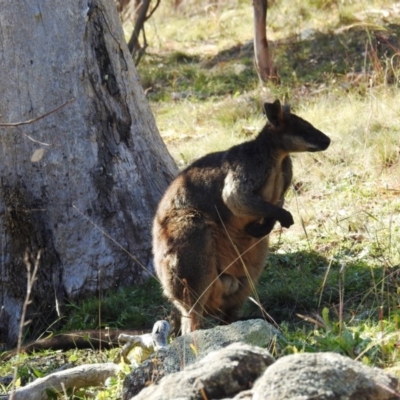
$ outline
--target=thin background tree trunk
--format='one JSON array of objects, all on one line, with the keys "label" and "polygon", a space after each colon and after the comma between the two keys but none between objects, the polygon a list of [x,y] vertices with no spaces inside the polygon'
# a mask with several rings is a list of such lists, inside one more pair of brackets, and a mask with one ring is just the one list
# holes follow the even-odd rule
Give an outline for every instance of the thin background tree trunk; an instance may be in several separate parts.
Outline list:
[{"label": "thin background tree trunk", "polygon": [[[76,300],[100,291],[117,290],[121,286],[142,282],[152,270],[150,230],[153,214],[160,197],[177,168],[160,137],[126,45],[114,3],[107,0],[82,1],[44,0],[38,2],[0,1],[0,123],[29,120],[43,114],[72,99],[76,99],[59,110],[31,124],[17,127],[0,127],[0,324],[0,342],[15,344],[23,300],[26,293],[26,269],[23,259],[26,249],[34,258],[40,248],[44,250],[28,313],[30,333],[37,333],[51,325],[57,316],[56,308],[68,299]],[[37,162],[30,160],[34,152]],[[38,151],[44,149],[43,157]]]},{"label": "thin background tree trunk", "polygon": [[268,44],[266,32],[267,24],[266,22],[267,18],[267,0],[253,0],[254,40],[254,47],[255,59],[258,75],[261,81],[265,82],[271,79],[277,80],[278,78],[276,69],[274,68]]}]

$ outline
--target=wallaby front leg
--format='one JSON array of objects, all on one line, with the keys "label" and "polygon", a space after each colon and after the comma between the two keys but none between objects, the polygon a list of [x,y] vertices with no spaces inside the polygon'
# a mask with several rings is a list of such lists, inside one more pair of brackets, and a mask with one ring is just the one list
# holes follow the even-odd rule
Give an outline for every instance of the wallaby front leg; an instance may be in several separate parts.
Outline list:
[{"label": "wallaby front leg", "polygon": [[234,215],[246,217],[263,218],[278,220],[283,227],[287,228],[294,224],[293,218],[290,212],[278,206],[263,200],[261,196],[257,194],[253,188],[252,182],[247,179],[240,180],[233,172],[229,172],[225,179],[224,186],[222,193],[222,197],[224,202]]},{"label": "wallaby front leg", "polygon": [[277,220],[272,218],[264,218],[263,222],[259,223],[260,222],[252,222],[246,225],[245,227],[245,231],[250,235],[253,237],[258,238],[268,235],[272,230]]}]

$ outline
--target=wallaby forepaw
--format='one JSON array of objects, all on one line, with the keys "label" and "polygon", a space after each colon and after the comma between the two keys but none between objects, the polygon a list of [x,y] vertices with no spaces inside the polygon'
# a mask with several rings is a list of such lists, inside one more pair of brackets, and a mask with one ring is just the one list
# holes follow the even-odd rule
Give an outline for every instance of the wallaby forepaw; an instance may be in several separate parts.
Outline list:
[{"label": "wallaby forepaw", "polygon": [[282,209],[282,212],[279,218],[278,219],[282,227],[287,228],[294,224],[294,220],[292,215],[291,213],[287,211]]}]

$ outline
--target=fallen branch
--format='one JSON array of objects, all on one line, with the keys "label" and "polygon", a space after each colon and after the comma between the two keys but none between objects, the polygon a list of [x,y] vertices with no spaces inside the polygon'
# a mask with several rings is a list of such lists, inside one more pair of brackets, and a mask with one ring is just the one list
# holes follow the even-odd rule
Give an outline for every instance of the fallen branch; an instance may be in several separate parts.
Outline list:
[{"label": "fallen branch", "polygon": [[42,115],[32,119],[26,121],[11,123],[0,123],[0,127],[16,127],[18,126],[31,124],[39,120],[44,118],[53,113],[58,111],[59,110],[63,107],[72,102],[76,100],[73,98],[54,109]]},{"label": "fallen branch", "polygon": [[[65,351],[73,348],[84,349],[89,348],[98,349],[100,348],[107,349],[119,346],[118,336],[122,334],[135,335],[140,335],[151,332],[147,329],[133,330],[121,330],[104,329],[100,330],[92,330],[76,331],[65,333],[56,334],[46,338],[34,341],[26,345],[21,347],[20,352],[29,354],[35,351],[39,351],[51,349],[54,350],[61,350]],[[6,361],[18,354],[16,350],[10,350],[2,355],[0,358],[0,362]]]},{"label": "fallen branch", "polygon": [[87,364],[72,368],[64,371],[56,372],[45,377],[36,379],[35,381],[25,386],[14,391],[10,396],[13,400],[45,400],[49,399],[47,390],[63,393],[66,389],[71,388],[80,389],[78,388],[93,386],[99,386],[104,383],[107,378],[114,376],[120,371],[119,366],[113,363],[101,363],[97,364]]}]

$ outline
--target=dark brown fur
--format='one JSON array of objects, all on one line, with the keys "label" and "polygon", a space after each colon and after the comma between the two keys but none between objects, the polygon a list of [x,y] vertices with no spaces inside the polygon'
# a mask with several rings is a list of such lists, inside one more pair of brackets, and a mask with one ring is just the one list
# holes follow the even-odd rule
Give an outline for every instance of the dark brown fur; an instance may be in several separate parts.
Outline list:
[{"label": "dark brown fur", "polygon": [[316,151],[325,150],[330,144],[329,138],[310,124],[285,109],[278,102],[264,104],[269,122],[254,140],[235,146],[226,151],[208,154],[195,162],[178,175],[167,190],[158,207],[153,226],[153,246],[155,266],[166,296],[175,304],[182,314],[182,332],[186,333],[201,327],[203,314],[211,314],[227,323],[235,320],[243,303],[252,291],[263,269],[268,250],[268,235],[277,220],[284,228],[294,224],[291,214],[283,208],[284,195],[290,184],[292,177],[291,152]]}]

